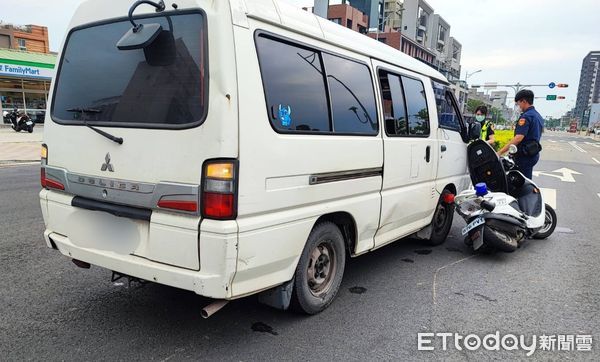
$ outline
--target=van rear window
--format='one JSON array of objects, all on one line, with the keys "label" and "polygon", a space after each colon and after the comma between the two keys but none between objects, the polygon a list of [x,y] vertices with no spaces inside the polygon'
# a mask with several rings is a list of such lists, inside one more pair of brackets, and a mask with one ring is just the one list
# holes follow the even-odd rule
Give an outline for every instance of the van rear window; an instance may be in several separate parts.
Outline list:
[{"label": "van rear window", "polygon": [[205,116],[207,100],[206,63],[206,37],[204,16],[199,13],[190,13],[173,15],[164,14],[137,19],[137,23],[160,23],[164,29],[155,42],[145,49],[119,50],[116,45],[119,40],[131,27],[131,23],[126,20],[79,28],[70,33],[62,57],[57,77],[51,114],[56,123],[79,124],[86,122],[97,125],[149,128],[186,128],[200,124]]}]

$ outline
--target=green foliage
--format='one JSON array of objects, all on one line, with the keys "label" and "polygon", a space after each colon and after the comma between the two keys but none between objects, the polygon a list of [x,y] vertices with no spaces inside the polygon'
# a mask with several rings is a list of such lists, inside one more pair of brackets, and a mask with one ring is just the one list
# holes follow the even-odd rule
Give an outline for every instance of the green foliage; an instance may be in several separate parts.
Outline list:
[{"label": "green foliage", "polygon": [[468,99],[467,102],[467,112],[473,114],[475,113],[476,108],[482,105],[485,105],[485,103],[479,100],[473,99]]},{"label": "green foliage", "polygon": [[514,131],[512,130],[496,130],[494,136],[495,143],[494,146],[495,150],[499,150],[503,147],[512,139],[514,135]]}]

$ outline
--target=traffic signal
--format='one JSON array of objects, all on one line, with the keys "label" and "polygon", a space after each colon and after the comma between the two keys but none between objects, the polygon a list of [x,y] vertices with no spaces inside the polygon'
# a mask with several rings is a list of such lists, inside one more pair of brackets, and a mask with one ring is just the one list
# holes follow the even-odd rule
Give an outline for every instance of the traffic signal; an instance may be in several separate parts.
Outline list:
[{"label": "traffic signal", "polygon": [[568,86],[569,85],[564,83],[560,83],[556,85],[558,88],[567,88]]},{"label": "traffic signal", "polygon": [[565,96],[558,96],[557,99],[561,100],[565,99]]},{"label": "traffic signal", "polygon": [[557,95],[547,95],[546,98],[546,100],[551,101],[553,101],[557,99]]}]

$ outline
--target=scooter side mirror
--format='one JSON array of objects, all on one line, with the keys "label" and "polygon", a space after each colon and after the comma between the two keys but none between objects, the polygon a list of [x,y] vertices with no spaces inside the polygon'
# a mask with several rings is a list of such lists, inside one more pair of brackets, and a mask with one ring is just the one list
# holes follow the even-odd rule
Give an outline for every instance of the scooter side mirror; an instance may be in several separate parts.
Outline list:
[{"label": "scooter side mirror", "polygon": [[469,140],[476,140],[480,138],[481,136],[481,124],[477,123],[474,122],[469,125]]},{"label": "scooter side mirror", "polygon": [[517,153],[518,149],[516,145],[512,144],[509,147],[509,151],[508,149],[509,154],[513,155]]}]

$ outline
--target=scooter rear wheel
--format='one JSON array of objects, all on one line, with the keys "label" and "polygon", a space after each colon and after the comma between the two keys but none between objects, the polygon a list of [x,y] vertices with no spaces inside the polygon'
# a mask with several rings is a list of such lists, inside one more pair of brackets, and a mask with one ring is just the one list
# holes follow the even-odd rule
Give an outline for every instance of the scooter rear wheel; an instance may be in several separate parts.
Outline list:
[{"label": "scooter rear wheel", "polygon": [[496,230],[488,226],[484,227],[484,236],[483,234],[484,244],[485,244],[494,249],[505,252],[511,252],[515,251],[518,247],[518,243],[516,238],[510,236],[502,232]]},{"label": "scooter rear wheel", "polygon": [[534,239],[545,239],[549,237],[554,231],[557,225],[557,217],[555,212],[553,208],[549,205],[545,203],[545,222],[543,227],[535,234],[533,236]]}]

